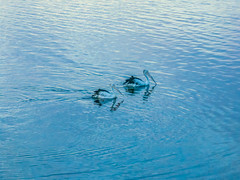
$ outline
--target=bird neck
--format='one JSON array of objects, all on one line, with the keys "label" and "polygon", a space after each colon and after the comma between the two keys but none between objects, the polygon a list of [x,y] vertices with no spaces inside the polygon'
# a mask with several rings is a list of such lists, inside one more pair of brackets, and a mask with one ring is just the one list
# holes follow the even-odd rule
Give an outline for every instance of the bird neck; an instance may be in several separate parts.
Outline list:
[{"label": "bird neck", "polygon": [[148,85],[149,83],[149,78],[146,73],[145,75],[144,73],[144,75],[146,78],[145,84]]}]

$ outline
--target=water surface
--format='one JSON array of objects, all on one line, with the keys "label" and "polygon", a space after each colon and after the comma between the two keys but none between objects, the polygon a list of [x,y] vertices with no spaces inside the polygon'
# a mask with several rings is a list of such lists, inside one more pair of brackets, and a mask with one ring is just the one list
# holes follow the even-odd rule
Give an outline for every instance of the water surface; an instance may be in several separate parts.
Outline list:
[{"label": "water surface", "polygon": [[[240,175],[240,133],[240,102],[240,52],[240,8],[238,0],[216,1],[195,0],[191,1],[159,1],[155,0],[125,1],[90,0],[78,1],[48,1],[0,0],[0,131],[0,179],[7,179],[138,179],[187,179],[191,178],[208,179],[238,179]],[[145,88],[129,93],[123,88],[119,88],[125,95],[118,98],[113,109],[111,101],[99,104],[90,98],[93,91],[99,88],[110,89],[109,83],[119,85],[127,78],[134,75],[144,79],[142,69],[148,69],[158,84],[154,89],[152,83],[148,92]]]}]

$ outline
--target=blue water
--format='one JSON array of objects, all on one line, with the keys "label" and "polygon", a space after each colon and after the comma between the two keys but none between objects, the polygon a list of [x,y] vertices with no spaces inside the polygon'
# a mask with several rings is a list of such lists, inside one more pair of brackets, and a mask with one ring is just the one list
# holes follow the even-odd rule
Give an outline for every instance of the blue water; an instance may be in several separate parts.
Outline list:
[{"label": "blue water", "polygon": [[[196,0],[188,1],[176,0],[172,1],[146,0],[133,1],[83,0],[68,1],[64,0],[50,1],[0,0],[0,147],[0,179],[193,179],[240,179],[240,20],[240,0]],[[155,88],[152,83],[149,89],[141,89],[130,93],[119,85],[132,75],[144,79],[142,69],[147,69],[158,83]],[[93,91],[99,88],[111,89],[109,84],[117,84],[124,96],[119,96],[115,104],[111,101],[100,104],[90,98]]]}]

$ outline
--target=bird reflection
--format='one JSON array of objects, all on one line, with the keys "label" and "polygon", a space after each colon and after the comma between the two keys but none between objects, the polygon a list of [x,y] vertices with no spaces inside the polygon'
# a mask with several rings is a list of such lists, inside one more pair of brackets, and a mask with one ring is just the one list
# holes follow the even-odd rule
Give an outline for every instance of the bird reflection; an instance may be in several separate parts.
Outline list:
[{"label": "bird reflection", "polygon": [[116,101],[111,107],[111,110],[109,111],[116,111],[124,101],[123,99],[120,103],[119,101],[115,106]]},{"label": "bird reflection", "polygon": [[149,86],[147,88],[143,96],[143,100],[146,101],[147,101],[149,97],[154,90],[154,89],[156,86],[156,85],[152,87],[151,86],[151,90]]},{"label": "bird reflection", "polygon": [[119,102],[117,102],[117,99],[96,99],[95,101],[94,99],[94,104],[99,106],[100,107],[105,104],[108,104],[106,103],[112,102],[112,104],[110,108],[110,111],[116,111],[124,101],[125,100],[123,100]]},{"label": "bird reflection", "polygon": [[140,87],[134,87],[136,88],[128,87],[124,87],[125,91],[131,94],[136,94],[143,90],[143,89],[147,89],[145,88],[149,86],[144,87],[146,86],[142,86]]},{"label": "bird reflection", "polygon": [[157,85],[156,83],[155,85],[151,87],[149,86],[142,87],[132,88],[125,87],[125,91],[133,95],[134,94],[139,94],[141,90],[142,91],[144,88],[145,90],[143,97],[143,100],[147,101],[147,100],[151,94],[154,90]]}]

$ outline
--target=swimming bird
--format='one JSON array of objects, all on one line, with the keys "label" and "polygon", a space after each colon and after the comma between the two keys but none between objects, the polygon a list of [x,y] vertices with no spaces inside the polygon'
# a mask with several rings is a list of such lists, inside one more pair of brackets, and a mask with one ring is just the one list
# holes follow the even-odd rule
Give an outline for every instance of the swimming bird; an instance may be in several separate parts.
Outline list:
[{"label": "swimming bird", "polygon": [[147,86],[149,86],[150,83],[149,78],[150,76],[151,80],[155,83],[156,86],[157,84],[156,82],[150,74],[148,70],[143,70],[143,73],[146,78],[146,79],[145,83],[142,79],[132,76],[130,78],[126,79],[126,80],[123,84],[125,87],[130,88],[137,88]]},{"label": "swimming bird", "polygon": [[104,89],[99,89],[93,92],[95,93],[92,95],[92,98],[96,99],[109,100],[117,98],[116,94],[115,93],[115,89],[119,94],[123,95],[116,87],[114,84],[112,86],[111,84],[112,90],[112,92],[110,92]]}]

